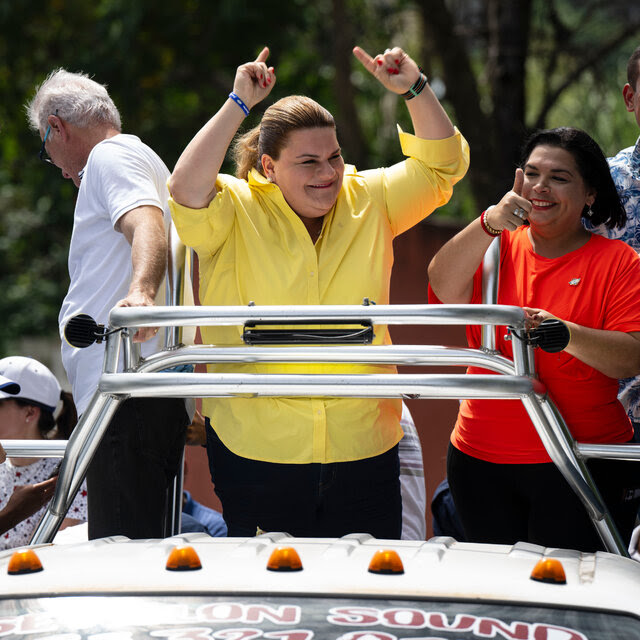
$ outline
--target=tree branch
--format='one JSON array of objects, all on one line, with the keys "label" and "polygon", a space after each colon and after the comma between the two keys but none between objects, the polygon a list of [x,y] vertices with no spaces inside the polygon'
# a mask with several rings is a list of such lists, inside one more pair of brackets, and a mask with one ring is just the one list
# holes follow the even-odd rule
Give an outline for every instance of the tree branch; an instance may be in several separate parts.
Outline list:
[{"label": "tree branch", "polygon": [[545,99],[538,115],[535,120],[534,128],[541,128],[545,126],[545,122],[549,112],[553,107],[562,93],[569,87],[577,81],[583,73],[596,65],[604,57],[614,50],[624,41],[633,35],[635,35],[640,27],[640,20],[629,25],[619,34],[600,47],[583,56],[581,64],[570,73]]}]

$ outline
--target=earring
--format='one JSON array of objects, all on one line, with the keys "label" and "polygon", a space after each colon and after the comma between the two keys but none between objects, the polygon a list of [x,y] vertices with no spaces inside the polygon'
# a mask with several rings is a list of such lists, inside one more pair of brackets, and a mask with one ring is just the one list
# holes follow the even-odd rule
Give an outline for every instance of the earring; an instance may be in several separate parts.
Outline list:
[{"label": "earring", "polygon": [[586,211],[586,216],[590,218],[592,217],[594,212],[592,211],[591,206],[590,204],[588,207],[587,213]]}]

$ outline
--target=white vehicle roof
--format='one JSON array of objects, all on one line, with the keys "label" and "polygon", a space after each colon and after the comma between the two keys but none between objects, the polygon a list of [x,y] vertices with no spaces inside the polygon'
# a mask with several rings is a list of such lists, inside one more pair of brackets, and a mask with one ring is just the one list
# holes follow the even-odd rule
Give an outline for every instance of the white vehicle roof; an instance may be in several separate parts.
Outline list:
[{"label": "white vehicle roof", "polygon": [[[604,552],[586,554],[571,550],[549,549],[526,543],[509,546],[460,543],[450,538],[434,538],[426,542],[378,540],[363,534],[354,534],[338,539],[300,539],[277,533],[264,534],[254,538],[212,538],[204,534],[196,533],[159,540],[130,540],[118,537],[70,545],[44,545],[32,547],[42,563],[43,571],[21,575],[8,575],[7,570],[13,551],[4,551],[0,556],[0,598],[54,595],[145,593],[164,594],[197,593],[346,595],[367,597],[477,599],[507,603],[536,603],[570,607],[603,609],[640,615],[640,564],[632,560]],[[376,575],[367,571],[374,553],[381,549],[395,549],[403,563],[404,574]],[[171,549],[184,545],[193,546],[203,567],[194,571],[168,571],[166,565]],[[530,575],[541,558],[557,558],[561,563],[566,576],[566,584],[552,584],[531,580]],[[278,547],[294,547],[300,558],[303,570],[283,572],[266,570],[271,553]]]}]

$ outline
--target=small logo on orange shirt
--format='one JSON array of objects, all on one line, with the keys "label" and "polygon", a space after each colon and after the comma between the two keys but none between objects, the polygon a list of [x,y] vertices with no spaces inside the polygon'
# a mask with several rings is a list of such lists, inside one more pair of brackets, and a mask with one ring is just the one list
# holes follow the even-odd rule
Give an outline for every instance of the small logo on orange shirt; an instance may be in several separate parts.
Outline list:
[{"label": "small logo on orange shirt", "polygon": [[581,280],[581,278],[574,278],[569,281],[569,285],[572,286],[577,286]]}]

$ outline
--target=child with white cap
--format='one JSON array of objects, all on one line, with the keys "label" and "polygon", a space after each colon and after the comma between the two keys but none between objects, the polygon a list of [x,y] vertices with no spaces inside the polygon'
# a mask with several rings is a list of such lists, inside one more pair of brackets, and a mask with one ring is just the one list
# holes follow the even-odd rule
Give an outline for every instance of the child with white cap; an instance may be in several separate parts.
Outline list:
[{"label": "child with white cap", "polygon": [[[50,370],[35,359],[19,356],[10,356],[0,360],[0,376],[20,385],[18,393],[11,393],[16,388],[0,386],[0,439],[49,439],[53,438],[68,439],[77,421],[77,415],[71,394],[62,390],[58,381]],[[52,497],[55,482],[44,483],[55,473],[59,460],[55,458],[9,458],[3,468],[0,477],[0,505],[4,506],[15,493],[25,493],[25,485],[41,486],[41,490],[33,493],[31,504],[38,508],[34,515],[25,513],[25,519],[14,526],[0,536],[0,550],[28,544],[44,510],[44,505]],[[83,483],[69,510],[62,527],[86,521],[87,507],[86,487]],[[57,411],[60,402],[62,407]]]}]

